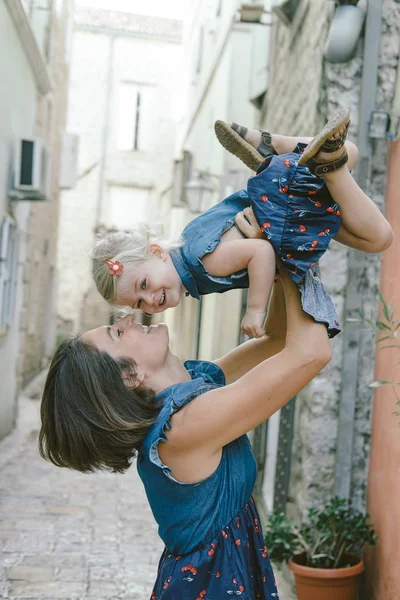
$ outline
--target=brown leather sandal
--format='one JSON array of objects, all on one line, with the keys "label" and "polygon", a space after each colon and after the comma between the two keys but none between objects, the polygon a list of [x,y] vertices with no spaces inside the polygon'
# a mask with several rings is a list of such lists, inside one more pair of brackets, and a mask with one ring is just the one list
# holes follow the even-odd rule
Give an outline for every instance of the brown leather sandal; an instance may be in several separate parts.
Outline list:
[{"label": "brown leather sandal", "polygon": [[[333,161],[318,161],[314,158],[312,158],[307,162],[307,166],[311,172],[320,177],[321,177],[331,172],[333,172],[344,166],[348,161],[348,153],[345,147],[342,155],[337,159]],[[327,152],[327,150],[324,151]]]},{"label": "brown leather sandal", "polygon": [[257,149],[244,139],[249,129],[232,122],[231,126],[221,120],[215,121],[214,129],[217,137],[222,146],[241,160],[248,167],[253,171],[257,171],[259,164],[264,158],[273,154],[277,154],[272,144],[272,138],[270,133],[261,129],[261,142]]},{"label": "brown leather sandal", "polygon": [[[350,122],[350,112],[346,109],[342,109],[330,118],[321,132],[315,136],[307,146],[299,160],[299,165],[305,165],[314,173],[319,176],[335,171],[347,163],[348,157],[345,147],[341,156],[333,161],[319,161],[313,158],[320,151],[328,153],[332,153],[337,151],[345,145]],[[345,130],[337,139],[330,139],[344,124]]]}]

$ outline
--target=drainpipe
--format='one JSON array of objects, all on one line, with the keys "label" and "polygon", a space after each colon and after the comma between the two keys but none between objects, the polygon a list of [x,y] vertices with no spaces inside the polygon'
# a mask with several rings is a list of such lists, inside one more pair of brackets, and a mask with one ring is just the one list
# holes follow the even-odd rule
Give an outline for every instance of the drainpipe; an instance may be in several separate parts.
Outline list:
[{"label": "drainpipe", "polygon": [[[362,274],[365,259],[361,252],[354,250],[349,250],[348,279],[344,309],[343,354],[341,395],[339,409],[338,436],[336,457],[335,480],[335,494],[343,498],[350,498],[351,492],[351,478],[353,462],[353,446],[355,411],[357,391],[361,324],[354,319],[362,302],[362,295],[359,290],[359,284]],[[372,150],[369,135],[369,126],[371,115],[375,108],[382,23],[382,10],[383,0],[368,0],[364,46],[363,69],[361,87],[358,141],[359,153],[359,162],[355,177],[361,188],[367,193],[371,166]]]},{"label": "drainpipe", "polygon": [[391,139],[394,140],[400,138],[400,59],[397,71],[397,80],[395,89],[395,93],[392,107],[391,116]]},{"label": "drainpipe", "polygon": [[105,104],[103,119],[103,127],[101,145],[101,152],[99,168],[99,181],[96,208],[96,217],[95,226],[99,226],[101,218],[103,203],[104,188],[106,165],[107,150],[109,134],[111,100],[113,79],[113,68],[115,44],[115,36],[112,36],[110,40],[110,46],[108,58],[108,63],[106,89]]}]

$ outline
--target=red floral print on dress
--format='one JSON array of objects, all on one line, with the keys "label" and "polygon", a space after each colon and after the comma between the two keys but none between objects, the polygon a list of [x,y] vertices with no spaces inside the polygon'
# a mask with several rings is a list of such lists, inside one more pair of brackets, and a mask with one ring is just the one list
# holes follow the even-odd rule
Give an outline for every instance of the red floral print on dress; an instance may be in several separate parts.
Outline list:
[{"label": "red floral print on dress", "polygon": [[[313,200],[312,198],[308,198],[311,203],[314,204],[315,207],[320,208],[322,207],[322,203],[318,200]],[[310,192],[309,193],[310,195]]]},{"label": "red floral print on dress", "polygon": [[167,589],[172,579],[172,576],[169,576],[167,580],[165,582],[163,588],[165,590]]},{"label": "red floral print on dress", "polygon": [[185,574],[184,581],[189,581],[189,582],[193,581],[193,577],[198,574],[197,568],[192,565],[194,564],[189,563],[188,565],[184,565],[181,569],[181,573],[182,572]]},{"label": "red floral print on dress", "polygon": [[285,178],[275,178],[272,180],[274,183],[278,183],[279,187],[279,192],[282,194],[288,193],[289,187],[286,182],[287,182],[287,179]]},{"label": "red floral print on dress", "polygon": [[265,233],[268,240],[272,238],[273,235],[270,230],[271,224],[270,222],[266,222],[260,227],[260,231],[263,233]]},{"label": "red floral print on dress", "polygon": [[337,215],[335,216],[340,216],[341,213],[340,212],[339,207],[337,203],[336,203],[327,208],[327,212],[332,213]]},{"label": "red floral print on dress", "polygon": [[208,552],[209,557],[210,556],[213,556],[215,552],[216,545],[213,543],[211,543],[211,548]]}]

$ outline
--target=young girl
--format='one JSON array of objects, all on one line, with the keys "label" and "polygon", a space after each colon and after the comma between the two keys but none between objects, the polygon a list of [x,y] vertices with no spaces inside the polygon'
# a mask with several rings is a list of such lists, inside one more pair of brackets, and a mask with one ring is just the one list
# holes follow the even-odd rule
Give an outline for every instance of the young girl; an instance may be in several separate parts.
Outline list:
[{"label": "young girl", "polygon": [[[345,165],[348,160],[351,168],[357,160],[357,148],[346,141],[350,112],[342,110],[332,117],[322,131],[307,145],[308,140],[271,135],[266,132],[249,131],[234,124],[216,123],[216,134],[225,147],[236,154],[252,169],[259,163],[257,175],[249,179],[247,191],[239,191],[210,209],[187,225],[180,241],[169,241],[157,236],[149,227],[142,225],[133,231],[113,233],[98,241],[92,251],[92,273],[99,292],[107,301],[120,305],[126,305],[153,314],[175,306],[179,303],[182,291],[193,297],[238,288],[249,288],[247,311],[241,323],[242,332],[255,337],[264,335],[263,325],[269,296],[275,273],[275,252],[291,274],[300,291],[303,310],[317,321],[326,324],[330,338],[340,332],[340,326],[334,306],[319,278],[318,261],[325,252],[332,237],[348,246],[370,252],[381,252],[391,244],[391,227],[375,205],[356,184]],[[250,206],[253,210],[264,239],[245,239],[234,226],[236,215]]]}]

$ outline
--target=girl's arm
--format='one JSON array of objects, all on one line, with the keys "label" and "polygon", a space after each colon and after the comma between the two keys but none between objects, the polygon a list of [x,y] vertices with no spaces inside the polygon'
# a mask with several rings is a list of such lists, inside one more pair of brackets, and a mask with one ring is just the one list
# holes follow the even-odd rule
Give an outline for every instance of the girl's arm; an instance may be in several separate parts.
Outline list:
[{"label": "girl's arm", "polygon": [[256,366],[268,358],[283,350],[285,345],[286,333],[286,307],[283,286],[279,277],[273,288],[269,304],[266,322],[264,327],[266,334],[262,338],[250,340],[235,348],[215,362],[224,372],[227,384],[232,383]]},{"label": "girl's arm", "polygon": [[244,269],[248,269],[249,281],[249,293],[246,313],[242,321],[242,332],[254,337],[261,337],[265,333],[263,327],[267,305],[275,274],[275,256],[272,246],[264,240],[252,239],[240,239],[218,244],[214,251],[204,256],[202,261],[209,274],[216,277],[221,277],[230,275]]},{"label": "girl's arm", "polygon": [[312,320],[301,308],[298,289],[286,273],[281,275],[285,292],[287,315],[287,331],[285,347],[277,354],[267,359],[230,385],[206,393],[196,398],[174,415],[174,424],[169,436],[171,444],[169,452],[187,453],[197,457],[209,464],[218,460],[222,447],[263,422],[284,405],[315,377],[320,370],[330,361],[331,356],[326,327]]}]

